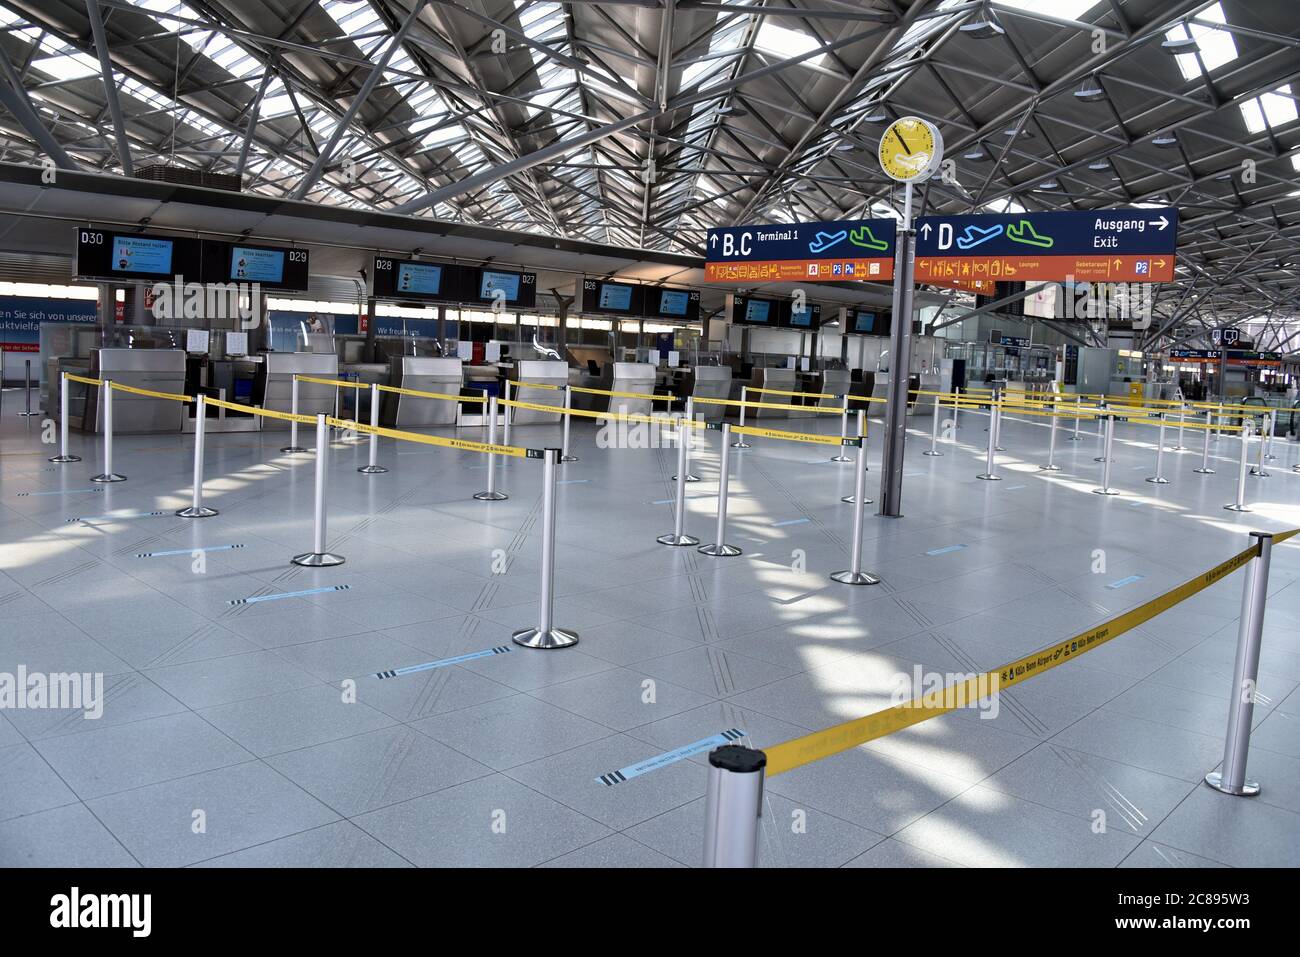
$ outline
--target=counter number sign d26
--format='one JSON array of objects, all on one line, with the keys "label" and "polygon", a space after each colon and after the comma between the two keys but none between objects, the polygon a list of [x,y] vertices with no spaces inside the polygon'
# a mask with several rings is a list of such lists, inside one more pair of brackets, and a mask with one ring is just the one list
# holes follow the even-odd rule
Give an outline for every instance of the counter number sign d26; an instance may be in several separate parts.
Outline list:
[{"label": "counter number sign d26", "polygon": [[901,182],[919,182],[928,179],[939,167],[943,153],[943,143],[941,134],[935,126],[927,121],[915,116],[906,116],[895,121],[884,131],[878,149],[878,156],[882,169],[889,177]]}]

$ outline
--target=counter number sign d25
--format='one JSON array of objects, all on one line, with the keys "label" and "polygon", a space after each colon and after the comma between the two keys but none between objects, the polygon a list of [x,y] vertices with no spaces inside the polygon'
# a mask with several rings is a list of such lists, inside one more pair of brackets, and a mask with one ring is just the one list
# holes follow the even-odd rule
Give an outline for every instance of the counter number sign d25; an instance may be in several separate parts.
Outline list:
[{"label": "counter number sign d25", "polygon": [[939,130],[926,120],[913,116],[906,116],[895,121],[888,126],[882,135],[878,149],[878,158],[883,171],[894,180],[907,183],[925,181],[939,168],[943,153],[943,141]]}]

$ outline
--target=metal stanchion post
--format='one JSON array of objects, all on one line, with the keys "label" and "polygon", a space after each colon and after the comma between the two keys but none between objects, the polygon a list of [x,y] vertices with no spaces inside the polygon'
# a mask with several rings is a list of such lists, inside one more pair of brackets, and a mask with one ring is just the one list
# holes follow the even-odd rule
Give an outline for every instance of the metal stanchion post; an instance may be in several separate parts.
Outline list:
[{"label": "metal stanchion post", "polygon": [[1082,399],[1082,395],[1076,395],[1074,425],[1073,434],[1067,439],[1070,441],[1082,441],[1082,437],[1079,433],[1080,427],[1080,414]]},{"label": "metal stanchion post", "polygon": [[504,409],[503,445],[510,445],[512,420],[510,401],[511,397],[511,388],[512,384],[510,380],[506,380],[504,384],[504,398],[506,402]]},{"label": "metal stanchion post", "polygon": [[578,457],[570,453],[570,427],[572,418],[571,411],[571,402],[572,390],[567,384],[562,387],[564,391],[564,408],[562,428],[562,449],[559,461],[565,463],[577,461]]},{"label": "metal stanchion post", "polygon": [[1060,466],[1056,465],[1054,461],[1058,423],[1057,409],[1055,402],[1053,402],[1049,438],[1049,451],[1047,464],[1039,466],[1039,470],[1046,471],[1055,471],[1060,470]]},{"label": "metal stanchion post", "polygon": [[1223,423],[1223,403],[1220,402],[1217,409],[1217,414],[1215,418],[1216,426],[1214,433],[1216,440],[1221,432],[1221,427]]},{"label": "metal stanchion post", "polygon": [[1111,465],[1113,461],[1111,451],[1113,436],[1114,416],[1107,412],[1103,430],[1104,436],[1104,453],[1101,458],[1102,464],[1102,483],[1100,487],[1092,490],[1095,494],[1111,496],[1120,494],[1118,490],[1110,486]]},{"label": "metal stanchion post", "polygon": [[1183,444],[1186,410],[1186,405],[1180,405],[1176,445],[1169,450],[1179,452],[1187,450]]},{"label": "metal stanchion post", "polygon": [[715,557],[729,557],[741,555],[742,549],[725,543],[725,532],[729,483],[730,433],[730,424],[723,424],[722,431],[721,456],[715,541],[711,544],[700,546],[699,551],[704,554]]},{"label": "metal stanchion post", "polygon": [[[672,546],[690,546],[699,544],[699,539],[685,533],[685,483],[679,482],[676,486],[674,532],[656,537],[659,543]],[[689,430],[685,423],[687,421],[683,415],[678,421],[677,466],[679,475],[686,471],[687,434]]]},{"label": "metal stanchion post", "polygon": [[[678,480],[679,475],[684,474],[686,482],[700,482],[699,476],[690,472],[690,464],[693,441],[693,429],[688,429],[686,433],[686,464],[684,473],[680,472],[671,477],[674,481]],[[695,422],[693,408],[693,397],[688,397],[686,404],[686,416],[690,421]]]},{"label": "metal stanchion post", "polygon": [[[739,426],[744,427],[746,423],[747,397],[748,386],[742,386],[741,397],[741,403],[739,415]],[[732,447],[740,449],[746,449],[752,447],[745,440],[745,434],[739,433],[735,442]]]},{"label": "metal stanchion post", "polygon": [[[288,454],[297,453],[306,453],[307,449],[299,445],[298,438],[298,422],[296,418],[291,420],[289,445],[281,448],[279,452]],[[296,417],[299,413],[299,382],[298,377],[295,373],[292,378],[291,393],[291,411]]]},{"label": "metal stanchion post", "polygon": [[104,379],[101,384],[100,391],[102,397],[104,442],[103,449],[103,470],[101,474],[91,477],[90,481],[98,483],[112,483],[125,481],[126,477],[113,472],[113,413],[112,384],[111,380]]},{"label": "metal stanchion post", "polygon": [[[473,494],[474,499],[484,501],[498,501],[508,499],[508,494],[496,490],[496,453],[488,453],[487,472],[487,490]],[[495,395],[489,398],[488,407],[489,424],[488,429],[488,445],[496,445],[497,429],[497,399]]]},{"label": "metal stanchion post", "polygon": [[1210,786],[1225,793],[1238,796],[1256,796],[1260,790],[1260,784],[1246,779],[1247,761],[1253,714],[1266,604],[1273,535],[1266,532],[1250,532],[1251,536],[1258,539],[1258,554],[1248,565],[1244,586],[1233,681],[1230,691],[1228,721],[1223,760],[1219,770],[1206,775],[1205,782]]},{"label": "metal stanchion post", "polygon": [[578,634],[572,630],[556,627],[553,622],[555,527],[557,465],[561,450],[547,447],[544,451],[543,468],[543,504],[542,527],[541,584],[539,604],[539,622],[536,628],[523,629],[512,633],[512,641],[521,646],[538,649],[554,649],[572,646],[579,641]]},{"label": "metal stanchion post", "polygon": [[1267,424],[1268,426],[1265,443],[1265,458],[1269,460],[1275,460],[1276,456],[1273,453],[1273,445],[1277,416],[1277,412],[1271,410],[1267,415]]},{"label": "metal stanchion post", "polygon": [[1163,476],[1162,466],[1165,447],[1166,413],[1160,411],[1159,416],[1160,423],[1157,446],[1156,467],[1156,474],[1146,479],[1147,483],[1158,484],[1168,484],[1169,480]]},{"label": "metal stanchion post", "polygon": [[205,397],[201,392],[196,396],[195,409],[195,445],[193,465],[192,500],[191,506],[177,510],[176,515],[185,518],[204,518],[218,515],[218,510],[203,505],[204,450],[206,417]]},{"label": "metal stanchion post", "polygon": [[[865,410],[860,409],[858,413],[858,433],[861,438],[863,454],[861,460],[861,470],[864,474],[869,468],[866,464],[866,457],[867,443]],[[841,497],[841,501],[850,504],[856,504],[859,496],[853,494]],[[864,504],[873,504],[874,500],[868,497],[863,497]],[[855,477],[855,489],[857,481]]]},{"label": "metal stanchion post", "polygon": [[1206,420],[1203,439],[1203,452],[1201,466],[1192,471],[1202,474],[1214,474],[1215,470],[1208,466],[1208,459],[1213,410],[1206,409]]},{"label": "metal stanchion post", "polygon": [[1259,435],[1259,451],[1257,464],[1250,469],[1251,474],[1263,479],[1271,476],[1266,470],[1265,465],[1267,438],[1271,413],[1265,412]]},{"label": "metal stanchion post", "polygon": [[865,496],[866,456],[865,441],[860,441],[857,458],[857,473],[855,478],[854,509],[849,569],[832,573],[829,577],[836,582],[852,585],[871,585],[880,583],[879,577],[863,572],[861,568]]},{"label": "metal stanchion post", "polygon": [[294,556],[291,560],[294,564],[310,567],[324,567],[342,565],[345,561],[344,557],[326,551],[326,495],[328,462],[330,443],[328,417],[323,413],[317,415],[315,460],[315,493],[313,551]]},{"label": "metal stanchion post", "polygon": [[940,409],[940,397],[937,395],[933,397],[934,401],[934,409],[932,419],[932,440],[930,449],[921,453],[926,456],[942,456],[943,453],[937,450]]},{"label": "metal stanchion post", "polygon": [[60,392],[60,454],[48,459],[51,463],[67,463],[81,461],[81,457],[69,454],[68,448],[69,442],[69,382],[67,373],[63,371],[61,375]]},{"label": "metal stanchion post", "polygon": [[[368,464],[357,469],[357,471],[366,474],[378,474],[388,472],[387,468],[377,464],[378,441],[379,437],[376,432],[371,432],[369,438],[369,455]],[[379,404],[380,400],[379,387],[377,383],[372,383],[370,391],[370,425],[372,429],[379,427]]]},{"label": "metal stanchion post", "polygon": [[978,479],[989,481],[997,481],[1001,478],[995,472],[995,465],[994,461],[996,445],[996,433],[998,426],[998,419],[1000,415],[1000,408],[994,404],[991,414],[988,443],[986,453],[986,471],[976,475]]},{"label": "metal stanchion post", "polygon": [[997,409],[996,421],[991,423],[991,436],[995,452],[1002,452],[1006,451],[1000,444],[1000,433],[1003,414],[1003,405],[1005,401],[1005,393],[998,393],[995,397]]},{"label": "metal stanchion post", "polygon": [[1252,428],[1251,421],[1243,418],[1240,436],[1241,447],[1240,451],[1239,470],[1235,502],[1224,506],[1225,510],[1244,512],[1250,511],[1244,502],[1246,476],[1247,472],[1248,449]]},{"label": "metal stanchion post", "polygon": [[31,360],[27,358],[24,362],[25,370],[25,411],[17,413],[18,416],[25,417],[30,417],[40,414],[31,409]]},{"label": "metal stanchion post", "polygon": [[706,787],[704,851],[703,866],[707,868],[751,868],[756,866],[766,758],[765,752],[738,745],[725,745],[709,753],[709,775]]},{"label": "metal stanchion post", "polygon": [[[843,405],[841,415],[841,441],[848,439],[849,395],[846,393],[843,398]],[[844,455],[844,446],[842,443],[836,455],[831,457],[830,461],[835,462],[849,462],[853,460],[851,457]]]},{"label": "metal stanchion post", "polygon": [[959,415],[961,399],[961,391],[960,387],[955,387],[954,392],[953,417],[952,417],[954,436],[958,427]]}]

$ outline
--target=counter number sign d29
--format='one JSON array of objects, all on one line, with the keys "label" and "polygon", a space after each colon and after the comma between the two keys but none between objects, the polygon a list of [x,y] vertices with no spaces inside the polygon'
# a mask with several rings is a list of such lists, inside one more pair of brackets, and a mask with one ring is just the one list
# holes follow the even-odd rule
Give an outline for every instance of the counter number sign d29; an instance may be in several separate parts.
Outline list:
[{"label": "counter number sign d29", "polygon": [[921,182],[928,178],[938,169],[943,153],[943,141],[939,130],[930,122],[914,116],[906,116],[895,121],[884,131],[878,147],[878,158],[883,171],[890,177],[900,182],[908,183]]}]

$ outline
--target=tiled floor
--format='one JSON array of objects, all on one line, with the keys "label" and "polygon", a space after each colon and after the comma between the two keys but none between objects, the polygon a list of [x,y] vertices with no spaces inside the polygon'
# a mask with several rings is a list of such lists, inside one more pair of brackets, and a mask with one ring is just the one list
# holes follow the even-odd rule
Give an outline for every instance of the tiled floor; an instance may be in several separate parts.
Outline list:
[{"label": "tiled floor", "polygon": [[[556,623],[581,631],[580,645],[560,652],[512,651],[381,680],[374,674],[508,645],[511,630],[535,624],[540,538],[540,464],[512,460],[500,475],[507,502],[473,501],[486,476],[476,454],[381,443],[387,475],[361,476],[365,444],[335,443],[330,480],[329,547],[348,558],[343,567],[308,571],[287,561],[311,545],[313,457],[280,455],[282,432],[209,436],[207,498],[221,516],[192,522],[170,515],[188,502],[192,437],[119,436],[115,465],[130,481],[90,491],[98,442],[73,434],[82,463],[49,466],[38,428],[6,412],[0,434],[0,672],[82,670],[104,674],[104,716],[91,722],[78,711],[0,710],[0,865],[695,866],[700,862],[705,772],[701,754],[608,788],[596,776],[736,727],[761,747],[888,705],[899,674],[984,670],[1078,631],[1162,592],[1245,547],[1247,531],[1300,525],[1300,449],[1280,440],[1269,479],[1248,478],[1249,516],[1221,510],[1234,489],[1236,440],[1220,439],[1212,453],[1215,476],[1194,475],[1200,450],[1164,456],[1169,486],[1145,484],[1155,462],[1150,430],[1118,426],[1113,498],[1098,497],[1097,438],[1058,442],[1059,473],[1039,473],[1048,437],[1042,421],[1007,419],[997,483],[981,482],[985,418],[963,413],[957,442],[928,458],[928,416],[909,440],[902,520],[867,515],[864,560],[884,584],[855,589],[826,579],[847,564],[853,471],[824,447],[760,440],[734,458],[729,537],[745,555],[722,560],[654,543],[672,524],[674,451],[598,449],[595,429],[579,421],[559,492]],[[1249,770],[1265,787],[1257,800],[1226,798],[1199,783],[1220,760],[1241,593],[1239,574],[1084,658],[1002,694],[995,720],[962,710],[768,781],[761,858],[769,866],[937,866],[992,865],[1219,866],[1300,864],[1300,541],[1276,549]],[[688,493],[688,530],[711,542],[720,436],[708,433]],[[558,428],[518,428],[520,444],[557,444]],[[878,494],[879,428],[871,439],[869,494]]]}]

